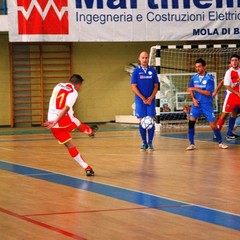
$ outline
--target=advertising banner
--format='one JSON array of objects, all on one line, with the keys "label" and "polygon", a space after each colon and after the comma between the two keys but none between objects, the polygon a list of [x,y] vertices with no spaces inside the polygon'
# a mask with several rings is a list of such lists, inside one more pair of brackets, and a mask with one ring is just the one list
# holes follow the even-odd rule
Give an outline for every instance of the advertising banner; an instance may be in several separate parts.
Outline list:
[{"label": "advertising banner", "polygon": [[94,42],[98,41],[102,42],[141,41],[172,41],[215,40],[227,40],[240,39],[240,0],[8,0],[9,38],[11,42],[43,41]]}]

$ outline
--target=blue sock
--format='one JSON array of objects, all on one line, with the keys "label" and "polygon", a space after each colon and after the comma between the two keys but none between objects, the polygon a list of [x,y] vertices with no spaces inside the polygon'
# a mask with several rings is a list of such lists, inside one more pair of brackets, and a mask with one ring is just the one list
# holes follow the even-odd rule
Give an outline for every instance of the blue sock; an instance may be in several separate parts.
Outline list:
[{"label": "blue sock", "polygon": [[139,122],[139,130],[142,140],[143,144],[147,144],[146,137],[146,129],[142,128],[141,124]]},{"label": "blue sock", "polygon": [[188,135],[190,143],[191,144],[195,145],[194,144],[194,138],[195,132],[195,128],[189,128],[188,131]]},{"label": "blue sock", "polygon": [[148,143],[150,143],[151,144],[153,140],[155,129],[155,125],[154,123],[152,128],[148,130]]},{"label": "blue sock", "polygon": [[227,135],[232,135],[233,133],[232,132],[235,124],[236,118],[232,117],[229,118],[228,128]]},{"label": "blue sock", "polygon": [[219,144],[222,143],[222,136],[220,131],[217,127],[217,129],[213,131]]}]

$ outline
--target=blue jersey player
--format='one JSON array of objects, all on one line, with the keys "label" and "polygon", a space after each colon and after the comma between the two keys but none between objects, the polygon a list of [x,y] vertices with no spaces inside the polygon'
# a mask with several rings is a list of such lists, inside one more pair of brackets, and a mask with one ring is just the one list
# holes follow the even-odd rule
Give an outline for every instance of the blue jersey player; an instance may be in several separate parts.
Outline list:
[{"label": "blue jersey player", "polygon": [[192,107],[190,113],[188,127],[188,135],[190,143],[186,150],[193,150],[196,148],[194,143],[195,127],[196,120],[203,114],[206,118],[215,135],[219,145],[219,148],[225,149],[229,147],[222,142],[222,137],[219,129],[217,128],[216,119],[213,109],[213,103],[212,105],[213,99],[212,94],[214,90],[214,79],[212,75],[206,72],[206,61],[200,58],[195,61],[195,68],[197,73],[192,77],[188,86],[188,91],[190,94],[193,102]]},{"label": "blue jersey player", "polygon": [[[156,115],[155,104],[155,96],[158,90],[158,84],[159,82],[155,68],[148,65],[149,58],[148,53],[144,51],[140,53],[138,60],[139,60],[139,64],[134,70],[132,74],[131,81],[132,90],[135,94],[135,104],[136,108],[135,110],[136,116],[139,120],[139,129],[142,140],[142,145],[140,149],[144,151],[148,149],[149,150],[153,150],[152,140],[153,141],[155,126],[147,130],[143,129],[140,123],[143,117],[149,116],[154,119]],[[148,131],[148,141],[147,138],[147,132]]]}]

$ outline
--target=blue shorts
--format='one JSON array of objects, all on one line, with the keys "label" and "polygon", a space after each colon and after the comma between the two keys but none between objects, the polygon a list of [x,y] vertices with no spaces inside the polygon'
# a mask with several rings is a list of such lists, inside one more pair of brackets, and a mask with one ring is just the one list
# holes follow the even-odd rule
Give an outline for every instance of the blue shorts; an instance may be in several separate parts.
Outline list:
[{"label": "blue shorts", "polygon": [[202,115],[204,115],[206,118],[208,122],[214,122],[216,119],[213,109],[213,108],[212,104],[201,104],[200,107],[197,107],[193,105],[192,106],[190,113],[190,117],[192,117],[196,119],[200,117]]},{"label": "blue shorts", "polygon": [[137,118],[142,118],[146,116],[156,117],[154,116],[156,116],[156,112],[155,101],[152,101],[151,105],[145,104],[141,101],[142,102],[136,102],[136,104],[135,113]]}]

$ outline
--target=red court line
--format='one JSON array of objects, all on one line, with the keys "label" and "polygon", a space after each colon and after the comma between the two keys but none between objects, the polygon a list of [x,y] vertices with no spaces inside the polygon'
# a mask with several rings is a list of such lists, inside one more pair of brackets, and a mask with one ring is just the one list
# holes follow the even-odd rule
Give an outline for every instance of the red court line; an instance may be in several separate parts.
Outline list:
[{"label": "red court line", "polygon": [[176,208],[188,206],[190,205],[178,205],[174,206],[172,205],[170,206],[165,206],[147,207],[143,207],[125,208],[109,209],[91,210],[78,211],[70,212],[65,212],[47,213],[33,214],[25,215],[23,216],[32,217],[41,216],[56,215],[73,214],[85,213],[104,212],[124,211],[133,210],[137,210],[154,209],[171,208]]},{"label": "red court line", "polygon": [[29,222],[42,227],[47,229],[61,234],[72,238],[74,239],[81,240],[87,240],[87,239],[82,237],[69,232],[63,230],[49,225],[32,219],[25,216],[20,215],[16,213],[10,211],[2,208],[0,208],[0,212],[4,213],[19,219]]}]

